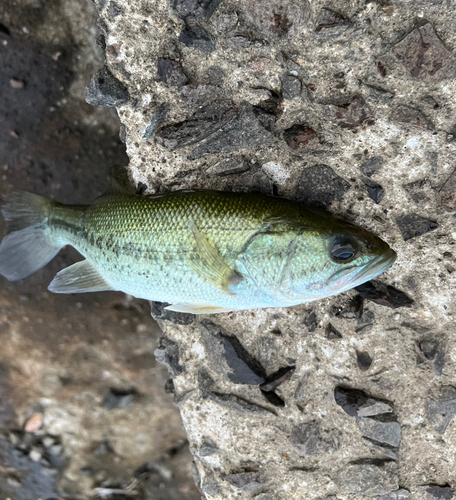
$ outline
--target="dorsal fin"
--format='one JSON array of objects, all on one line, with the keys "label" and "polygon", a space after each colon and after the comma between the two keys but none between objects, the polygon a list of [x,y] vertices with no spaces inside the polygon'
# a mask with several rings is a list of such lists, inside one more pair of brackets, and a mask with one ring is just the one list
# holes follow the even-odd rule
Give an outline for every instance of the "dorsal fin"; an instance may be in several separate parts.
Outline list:
[{"label": "dorsal fin", "polygon": [[110,187],[109,192],[117,193],[119,194],[134,195],[136,194],[134,188],[131,186],[126,167],[116,165],[111,168]]}]

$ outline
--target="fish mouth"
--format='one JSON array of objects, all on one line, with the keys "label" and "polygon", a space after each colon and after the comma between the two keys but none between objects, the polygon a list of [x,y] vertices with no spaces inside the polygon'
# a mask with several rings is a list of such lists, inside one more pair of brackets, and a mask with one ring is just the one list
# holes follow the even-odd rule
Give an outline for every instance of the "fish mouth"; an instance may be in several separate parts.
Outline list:
[{"label": "fish mouth", "polygon": [[346,284],[346,289],[354,287],[366,282],[380,275],[381,274],[393,265],[397,257],[396,252],[390,248],[385,254],[381,255],[374,259],[370,262]]}]

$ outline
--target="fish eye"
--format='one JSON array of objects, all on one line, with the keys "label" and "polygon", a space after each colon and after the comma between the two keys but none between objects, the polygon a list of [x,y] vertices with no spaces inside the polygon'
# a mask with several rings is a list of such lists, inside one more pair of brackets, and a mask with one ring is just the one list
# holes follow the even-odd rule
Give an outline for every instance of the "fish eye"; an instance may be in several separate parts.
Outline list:
[{"label": "fish eye", "polygon": [[342,263],[346,263],[352,261],[358,253],[357,244],[353,237],[347,236],[337,236],[333,241],[330,249],[330,253],[331,259],[335,262]]}]

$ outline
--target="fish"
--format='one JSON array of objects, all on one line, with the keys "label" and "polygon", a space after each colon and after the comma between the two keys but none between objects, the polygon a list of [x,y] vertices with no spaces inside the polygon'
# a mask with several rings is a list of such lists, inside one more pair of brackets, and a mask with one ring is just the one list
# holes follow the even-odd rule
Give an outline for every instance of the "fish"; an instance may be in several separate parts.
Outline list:
[{"label": "fish", "polygon": [[397,254],[385,241],[366,230],[323,211],[286,199],[251,193],[238,193],[203,190],[170,192],[162,195],[138,196],[119,184],[115,188],[99,198],[91,205],[65,205],[33,193],[18,191],[5,195],[2,210],[9,232],[0,245],[0,274],[12,281],[25,278],[43,267],[66,245],[72,245],[85,259],[59,271],[48,287],[54,293],[74,293],[108,291],[121,291],[137,298],[168,303],[167,310],[197,314],[207,314],[254,309],[296,306],[344,292],[378,276],[394,263]]}]

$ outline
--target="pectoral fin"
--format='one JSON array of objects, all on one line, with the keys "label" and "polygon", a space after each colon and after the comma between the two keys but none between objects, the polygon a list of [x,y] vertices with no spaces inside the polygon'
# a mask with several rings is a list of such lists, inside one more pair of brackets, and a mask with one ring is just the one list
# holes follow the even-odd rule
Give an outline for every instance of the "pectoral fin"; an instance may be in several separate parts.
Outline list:
[{"label": "pectoral fin", "polygon": [[213,306],[208,304],[198,304],[182,303],[178,303],[165,307],[166,310],[185,313],[198,314],[208,314],[223,313],[230,312],[232,309],[225,308],[217,306]]},{"label": "pectoral fin", "polygon": [[58,293],[77,293],[103,291],[110,291],[115,289],[110,285],[108,284],[91,263],[86,260],[84,260],[68,267],[59,272],[54,278],[48,288],[51,292]]},{"label": "pectoral fin", "polygon": [[193,266],[200,276],[203,276],[205,279],[218,288],[231,294],[235,294],[235,288],[244,278],[236,271],[228,265],[218,250],[209,241],[196,226],[191,220],[191,228],[195,238],[197,250],[199,254],[200,259],[193,262]]}]

